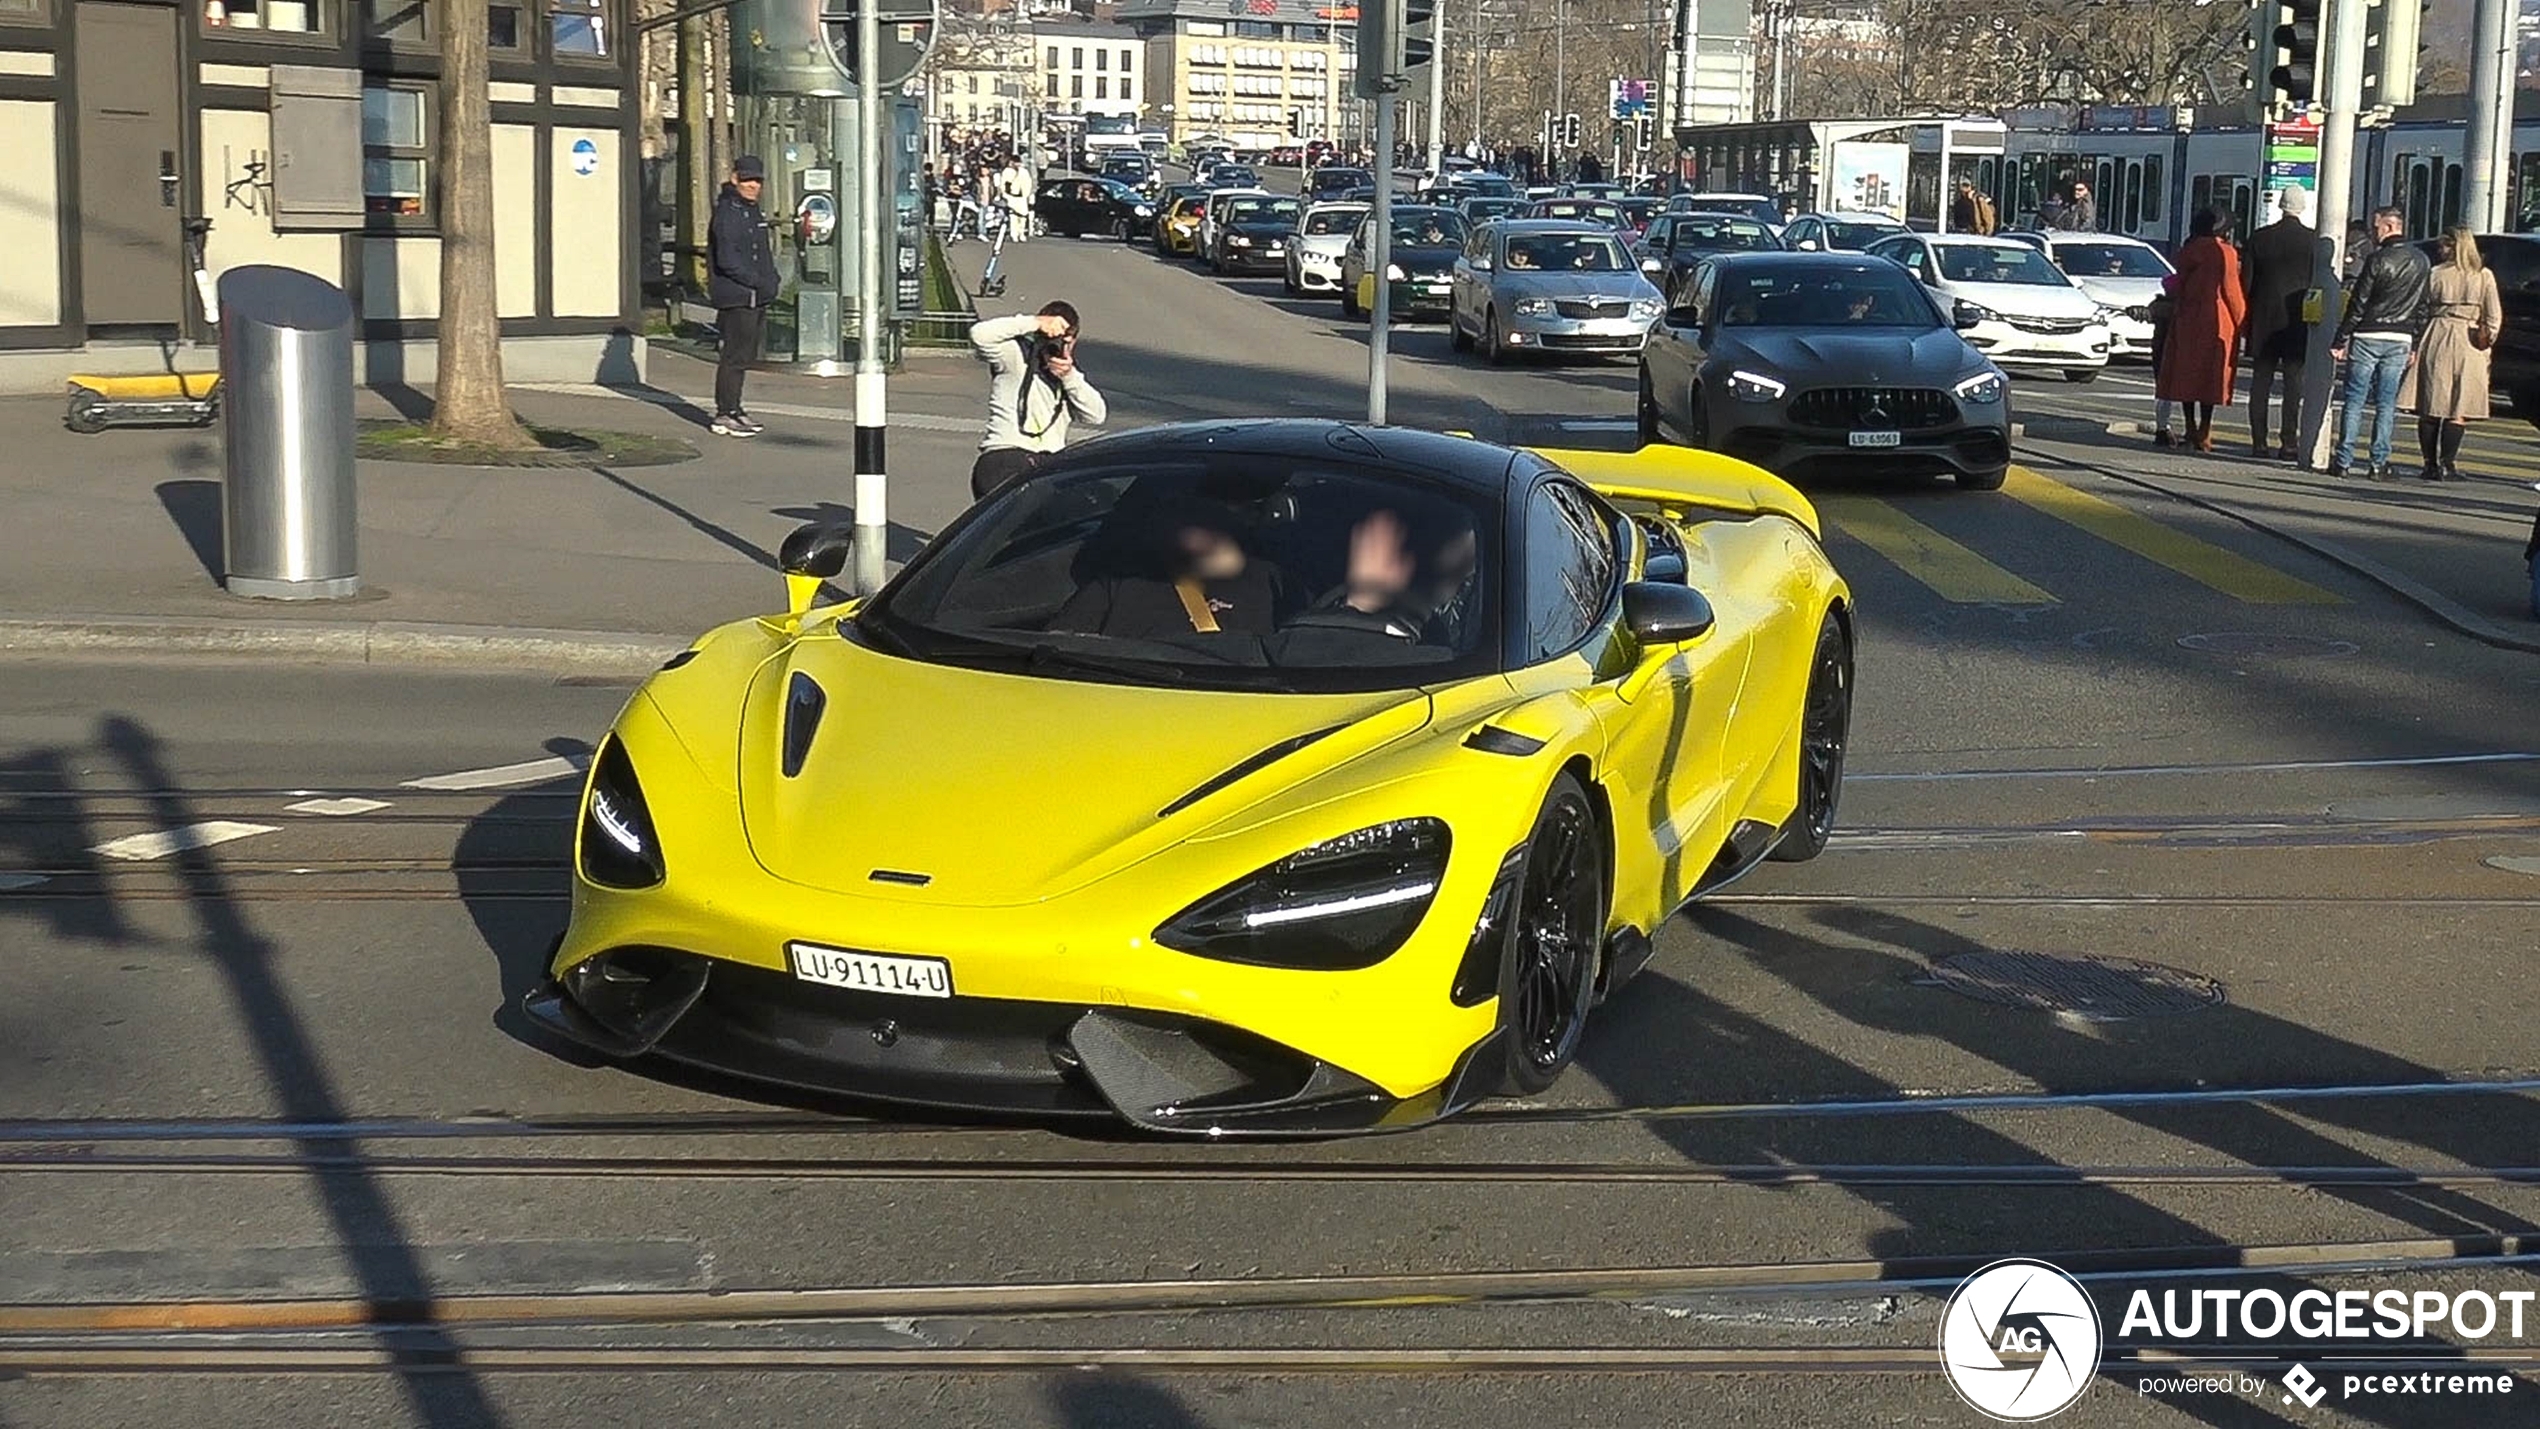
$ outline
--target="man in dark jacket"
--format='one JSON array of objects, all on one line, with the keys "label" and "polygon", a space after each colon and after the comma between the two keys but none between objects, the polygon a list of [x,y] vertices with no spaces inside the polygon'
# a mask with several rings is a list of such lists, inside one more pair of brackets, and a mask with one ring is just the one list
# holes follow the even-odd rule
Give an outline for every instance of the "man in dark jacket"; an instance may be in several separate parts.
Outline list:
[{"label": "man in dark jacket", "polygon": [[758,204],[766,174],[759,156],[743,154],[734,161],[731,179],[722,188],[711,217],[708,236],[709,298],[718,311],[719,350],[712,431],[723,436],[752,437],[762,429],[742,408],[742,394],[747,367],[758,356],[766,309],[779,294],[780,283],[766,223]]},{"label": "man in dark jacket", "polygon": [[2268,418],[2271,389],[2280,377],[2282,384],[2281,442],[2273,454],[2285,460],[2295,460],[2301,393],[2310,326],[2302,317],[2304,300],[2313,280],[2314,231],[2303,221],[2309,207],[2309,191],[2298,186],[2282,189],[2280,218],[2254,232],[2245,246],[2243,270],[2248,317],[2244,335],[2252,361],[2249,395],[2253,456],[2269,456]]},{"label": "man in dark jacket", "polygon": [[2424,252],[2404,241],[2404,215],[2396,207],[2384,207],[2373,214],[2374,249],[2349,287],[2331,355],[2347,363],[2340,437],[2329,466],[2329,475],[2345,477],[2354,466],[2364,413],[2369,406],[2374,422],[2369,471],[2372,480],[2390,481],[2389,466],[2397,397],[2417,339],[2422,334],[2431,310],[2431,265]]}]

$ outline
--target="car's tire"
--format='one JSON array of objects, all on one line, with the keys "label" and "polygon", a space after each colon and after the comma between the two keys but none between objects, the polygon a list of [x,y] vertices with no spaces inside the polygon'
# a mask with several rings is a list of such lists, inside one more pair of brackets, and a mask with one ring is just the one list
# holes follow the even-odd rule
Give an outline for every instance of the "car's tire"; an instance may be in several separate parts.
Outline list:
[{"label": "car's tire", "polygon": [[1639,442],[1644,446],[1663,442],[1662,421],[1649,375],[1645,365],[1639,366],[1636,396],[1636,431]]},{"label": "car's tire", "polygon": [[1344,279],[1340,286],[1340,298],[1343,315],[1347,318],[1355,319],[1361,316],[1363,311],[1356,295],[1356,285]]},{"label": "car's tire", "polygon": [[1546,1090],[1576,1055],[1594,994],[1611,896],[1606,842],[1587,792],[1575,776],[1565,771],[1553,781],[1526,845],[1517,898],[1503,934],[1499,986],[1499,1062],[1493,1082],[1503,1095],[1528,1096]]},{"label": "car's tire", "polygon": [[1450,307],[1447,319],[1451,349],[1457,352],[1471,352],[1474,347],[1474,339],[1464,328],[1457,313]]},{"label": "car's tire", "polygon": [[1851,712],[1853,665],[1851,643],[1841,621],[1831,609],[1823,617],[1815,645],[1799,731],[1799,804],[1783,827],[1767,858],[1782,862],[1802,862],[1821,854],[1830,836],[1839,803]]},{"label": "car's tire", "polygon": [[2006,483],[2008,466],[1977,472],[1961,472],[1955,474],[1954,481],[1961,491],[1993,491],[2001,489]]},{"label": "car's tire", "polygon": [[2095,381],[2103,369],[2097,368],[2068,368],[2063,371],[2063,378],[2069,383],[2084,384]]},{"label": "car's tire", "polygon": [[1483,356],[1491,366],[1506,366],[1509,360],[1509,353],[1501,334],[1495,309],[1486,310],[1480,343]]}]

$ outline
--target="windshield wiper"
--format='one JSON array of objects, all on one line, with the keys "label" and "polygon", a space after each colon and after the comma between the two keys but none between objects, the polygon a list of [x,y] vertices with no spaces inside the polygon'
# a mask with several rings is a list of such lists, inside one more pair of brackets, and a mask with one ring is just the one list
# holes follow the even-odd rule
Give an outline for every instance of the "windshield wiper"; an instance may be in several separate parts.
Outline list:
[{"label": "windshield wiper", "polygon": [[1066,649],[1046,643],[1035,643],[1025,655],[1024,667],[1029,672],[1062,671],[1121,679],[1164,687],[1237,687],[1288,691],[1290,685],[1266,667],[1211,664],[1198,669],[1175,662],[1128,657],[1113,657]]}]

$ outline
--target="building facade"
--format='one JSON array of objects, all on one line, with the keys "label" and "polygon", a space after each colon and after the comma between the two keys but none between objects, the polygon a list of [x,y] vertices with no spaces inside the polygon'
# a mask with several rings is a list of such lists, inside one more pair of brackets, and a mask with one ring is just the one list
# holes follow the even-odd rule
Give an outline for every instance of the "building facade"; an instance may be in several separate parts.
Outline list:
[{"label": "building facade", "polygon": [[[209,219],[204,260],[212,277],[241,264],[302,268],[348,290],[361,317],[358,375],[373,382],[430,381],[439,304],[438,58],[427,0],[8,0],[0,5],[0,252],[0,391],[54,391],[71,372],[141,372],[210,367],[213,332],[194,294],[185,222]],[[512,379],[585,380],[642,373],[636,240],[642,180],[629,0],[497,0],[490,9],[493,188],[498,300]]]},{"label": "building facade", "polygon": [[939,131],[993,129],[1022,134],[1047,99],[1039,84],[1033,31],[1011,24],[964,34],[945,34],[928,61],[924,77],[926,114]]},{"label": "building facade", "polygon": [[1146,117],[1177,143],[1211,135],[1248,148],[1267,148],[1287,141],[1296,133],[1353,145],[1361,136],[1365,106],[1350,93],[1355,57],[1355,7],[1314,0],[1120,0],[1116,18],[1144,40],[1153,103]]},{"label": "building facade", "polygon": [[1145,43],[1136,31],[1122,24],[1067,19],[1035,20],[1031,34],[1041,58],[1040,82],[1047,109],[1053,113],[1142,117],[1148,112],[1150,97],[1146,80]]}]

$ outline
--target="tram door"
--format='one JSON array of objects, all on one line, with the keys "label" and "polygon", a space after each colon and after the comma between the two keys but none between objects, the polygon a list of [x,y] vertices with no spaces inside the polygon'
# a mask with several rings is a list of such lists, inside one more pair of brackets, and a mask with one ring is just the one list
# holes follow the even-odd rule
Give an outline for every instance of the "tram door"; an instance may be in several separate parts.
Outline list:
[{"label": "tram door", "polygon": [[2458,222],[2462,211],[2463,170],[2459,162],[2441,154],[2401,153],[2393,161],[2389,203],[2403,212],[2408,238],[2428,238]]},{"label": "tram door", "polygon": [[[2253,229],[2256,210],[2255,180],[2245,175],[2194,175],[2189,182],[2189,215],[2201,211],[2209,206],[2221,206],[2232,215],[2234,236],[2245,239]],[[2182,224],[2181,233],[2183,238],[2186,228]]]},{"label": "tram door", "polygon": [[2095,159],[2094,188],[2100,225],[2104,230],[2140,238],[2163,238],[2166,176],[2162,156],[2154,154],[2137,156],[2103,156]]}]

